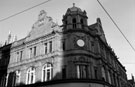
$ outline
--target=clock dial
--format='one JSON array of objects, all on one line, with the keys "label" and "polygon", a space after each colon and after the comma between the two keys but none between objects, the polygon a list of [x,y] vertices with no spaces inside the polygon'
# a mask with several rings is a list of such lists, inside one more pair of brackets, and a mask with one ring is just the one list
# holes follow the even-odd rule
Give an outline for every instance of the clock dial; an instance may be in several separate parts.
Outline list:
[{"label": "clock dial", "polygon": [[81,47],[82,47],[86,44],[85,43],[82,39],[78,39],[80,40],[77,40],[77,45]]}]

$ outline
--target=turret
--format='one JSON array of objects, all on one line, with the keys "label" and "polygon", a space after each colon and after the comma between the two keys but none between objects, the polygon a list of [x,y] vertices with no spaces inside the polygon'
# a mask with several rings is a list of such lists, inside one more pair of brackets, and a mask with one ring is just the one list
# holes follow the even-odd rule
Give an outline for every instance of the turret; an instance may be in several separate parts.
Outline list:
[{"label": "turret", "polygon": [[86,11],[83,11],[79,8],[75,6],[75,3],[73,3],[73,7],[69,8],[68,8],[66,13],[63,17],[63,21],[62,19],[63,22],[64,30],[75,29],[84,29],[87,25],[87,18],[88,18],[86,14]]}]

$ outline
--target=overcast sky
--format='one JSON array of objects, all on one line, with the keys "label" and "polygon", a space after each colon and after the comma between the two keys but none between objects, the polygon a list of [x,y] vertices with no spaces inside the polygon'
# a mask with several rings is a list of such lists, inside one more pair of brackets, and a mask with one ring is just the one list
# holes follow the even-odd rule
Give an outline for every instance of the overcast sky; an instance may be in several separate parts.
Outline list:
[{"label": "overcast sky", "polygon": [[[88,18],[88,25],[92,24],[96,22],[96,18],[100,16],[101,20],[107,41],[111,46],[114,50],[120,61],[126,68],[128,76],[128,78],[131,78],[131,72],[135,77],[135,53],[132,49],[112,22],[107,15],[103,10],[96,0],[52,0],[47,3],[32,9],[16,16],[4,21],[0,22],[0,43],[4,43],[5,40],[7,40],[8,32],[11,31],[12,35],[17,35],[18,39],[24,38],[28,33],[31,29],[33,24],[37,21],[39,12],[44,9],[47,13],[47,15],[52,17],[54,22],[58,22],[59,25],[63,24],[62,23],[62,17],[65,13],[67,9],[73,6],[72,4],[75,3],[75,5],[83,10],[86,10]],[[129,41],[130,41],[134,48],[135,48],[135,0],[99,0],[113,18],[118,25],[121,29]],[[45,1],[46,0],[0,0],[0,20],[14,14],[33,6]]]}]

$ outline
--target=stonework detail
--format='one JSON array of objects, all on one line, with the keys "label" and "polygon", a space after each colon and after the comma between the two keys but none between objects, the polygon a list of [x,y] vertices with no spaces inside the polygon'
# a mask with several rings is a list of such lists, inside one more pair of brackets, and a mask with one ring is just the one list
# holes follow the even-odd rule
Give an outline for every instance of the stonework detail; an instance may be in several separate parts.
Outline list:
[{"label": "stonework detail", "polygon": [[[58,24],[53,21],[51,17],[47,16],[47,12],[41,10],[38,16],[38,20],[34,23],[31,30],[28,35],[24,38],[13,42],[9,47],[7,46],[0,48],[0,59],[5,58],[9,59],[5,66],[5,71],[0,77],[0,81],[5,81],[0,83],[0,87],[11,87],[20,86],[25,87],[27,84],[30,87],[127,87],[127,79],[125,67],[120,63],[117,57],[111,47],[107,43],[100,19],[98,17],[96,23],[91,25],[87,25],[87,18],[86,11],[83,11],[74,4],[73,7],[69,8],[63,17],[63,25],[59,26]],[[0,64],[8,60],[4,60],[0,60]],[[16,78],[19,80],[17,82]]]}]

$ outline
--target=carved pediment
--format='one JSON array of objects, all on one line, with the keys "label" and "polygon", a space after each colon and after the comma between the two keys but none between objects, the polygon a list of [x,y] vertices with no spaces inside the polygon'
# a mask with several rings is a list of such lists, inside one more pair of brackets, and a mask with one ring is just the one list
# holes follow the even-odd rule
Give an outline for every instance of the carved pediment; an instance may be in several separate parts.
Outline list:
[{"label": "carved pediment", "polygon": [[47,13],[43,10],[41,10],[38,16],[38,20],[33,24],[32,29],[29,33],[27,37],[28,37],[27,40],[30,40],[35,38],[40,37],[52,32],[54,30],[56,29],[54,28],[59,28],[57,23],[53,22],[53,19],[49,16],[47,16]]},{"label": "carved pediment", "polygon": [[43,10],[41,10],[39,15],[38,20],[40,21],[46,18],[47,17],[47,13]]}]

